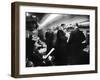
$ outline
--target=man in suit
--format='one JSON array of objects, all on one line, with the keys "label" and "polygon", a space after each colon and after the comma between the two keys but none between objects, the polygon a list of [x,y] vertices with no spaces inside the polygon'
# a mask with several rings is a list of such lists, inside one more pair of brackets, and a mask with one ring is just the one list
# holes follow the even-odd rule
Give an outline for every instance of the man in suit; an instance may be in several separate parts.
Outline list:
[{"label": "man in suit", "polygon": [[71,59],[69,60],[70,62],[68,63],[73,64],[80,64],[80,60],[83,50],[83,44],[82,43],[85,39],[86,41],[86,39],[83,32],[79,30],[79,28],[77,27],[79,27],[77,23],[74,27],[74,29],[75,30],[71,31],[70,36],[68,43],[68,46]]},{"label": "man in suit", "polygon": [[49,28],[45,34],[46,41],[45,39],[45,41],[47,45],[47,54],[53,47],[54,34],[53,31]]},{"label": "man in suit", "polygon": [[55,64],[58,65],[67,65],[67,37],[64,35],[66,35],[64,31],[63,32],[63,28],[62,24],[59,28],[58,32],[57,33],[57,38],[55,48],[55,55],[54,53],[55,57]]}]

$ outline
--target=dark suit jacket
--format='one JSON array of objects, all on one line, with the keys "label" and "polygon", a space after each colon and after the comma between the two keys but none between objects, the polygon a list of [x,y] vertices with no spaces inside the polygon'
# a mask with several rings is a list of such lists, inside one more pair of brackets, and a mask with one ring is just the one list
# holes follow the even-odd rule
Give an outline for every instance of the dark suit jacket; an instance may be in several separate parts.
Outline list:
[{"label": "dark suit jacket", "polygon": [[56,65],[63,65],[67,64],[67,37],[66,37],[64,32],[61,30],[60,29],[57,33],[57,39],[55,49],[55,59]]},{"label": "dark suit jacket", "polygon": [[53,42],[54,36],[53,32],[49,33],[51,32],[46,32],[45,36],[46,40],[47,47],[52,48],[53,46]]},{"label": "dark suit jacket", "polygon": [[85,37],[82,31],[78,30],[73,31],[71,32],[68,44],[69,48],[70,51],[69,51],[71,55],[75,56],[76,55],[81,54],[82,48],[82,43],[85,39]]}]

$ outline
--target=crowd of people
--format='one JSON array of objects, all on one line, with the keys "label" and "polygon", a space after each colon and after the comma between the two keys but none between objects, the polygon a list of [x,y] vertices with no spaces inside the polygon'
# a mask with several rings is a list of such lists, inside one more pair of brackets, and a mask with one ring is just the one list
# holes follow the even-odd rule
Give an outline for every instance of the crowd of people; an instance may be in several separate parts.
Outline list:
[{"label": "crowd of people", "polygon": [[[45,66],[62,65],[70,65],[85,64],[89,64],[89,50],[86,52],[82,50],[87,47],[89,44],[89,39],[88,42],[84,34],[79,28],[79,27],[78,23],[72,24],[74,25],[70,24],[69,26],[66,26],[66,24],[62,24],[59,26],[47,28],[45,32],[41,33],[43,32],[41,30],[38,29],[39,25],[36,22],[29,25],[32,25],[31,29],[27,29],[26,34],[27,35],[26,38],[26,65],[27,67],[38,66]],[[38,32],[40,31],[41,31],[42,32]]]}]

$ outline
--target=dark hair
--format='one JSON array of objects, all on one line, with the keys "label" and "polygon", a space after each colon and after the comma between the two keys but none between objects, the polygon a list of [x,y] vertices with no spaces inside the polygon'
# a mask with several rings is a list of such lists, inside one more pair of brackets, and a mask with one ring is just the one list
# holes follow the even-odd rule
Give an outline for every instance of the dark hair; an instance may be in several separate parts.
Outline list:
[{"label": "dark hair", "polygon": [[61,24],[61,26],[64,26],[66,24]]},{"label": "dark hair", "polygon": [[78,23],[76,23],[76,26],[79,27]]},{"label": "dark hair", "polygon": [[67,30],[70,29],[74,29],[74,27],[68,27]]}]

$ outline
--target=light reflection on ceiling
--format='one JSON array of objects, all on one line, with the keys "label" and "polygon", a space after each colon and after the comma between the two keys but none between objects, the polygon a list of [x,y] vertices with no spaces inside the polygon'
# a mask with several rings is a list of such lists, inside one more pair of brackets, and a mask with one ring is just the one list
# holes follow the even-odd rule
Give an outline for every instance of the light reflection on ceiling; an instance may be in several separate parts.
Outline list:
[{"label": "light reflection on ceiling", "polygon": [[[59,26],[61,24],[67,24],[65,25],[69,24],[72,24],[79,23],[79,25],[89,26],[90,22],[89,21],[89,16],[87,15],[79,15],[65,14],[56,14],[42,13],[29,13],[32,15],[37,17],[38,18],[39,28],[40,29],[50,27],[54,26],[53,27],[55,26]],[[28,13],[27,15],[29,15]]]}]

